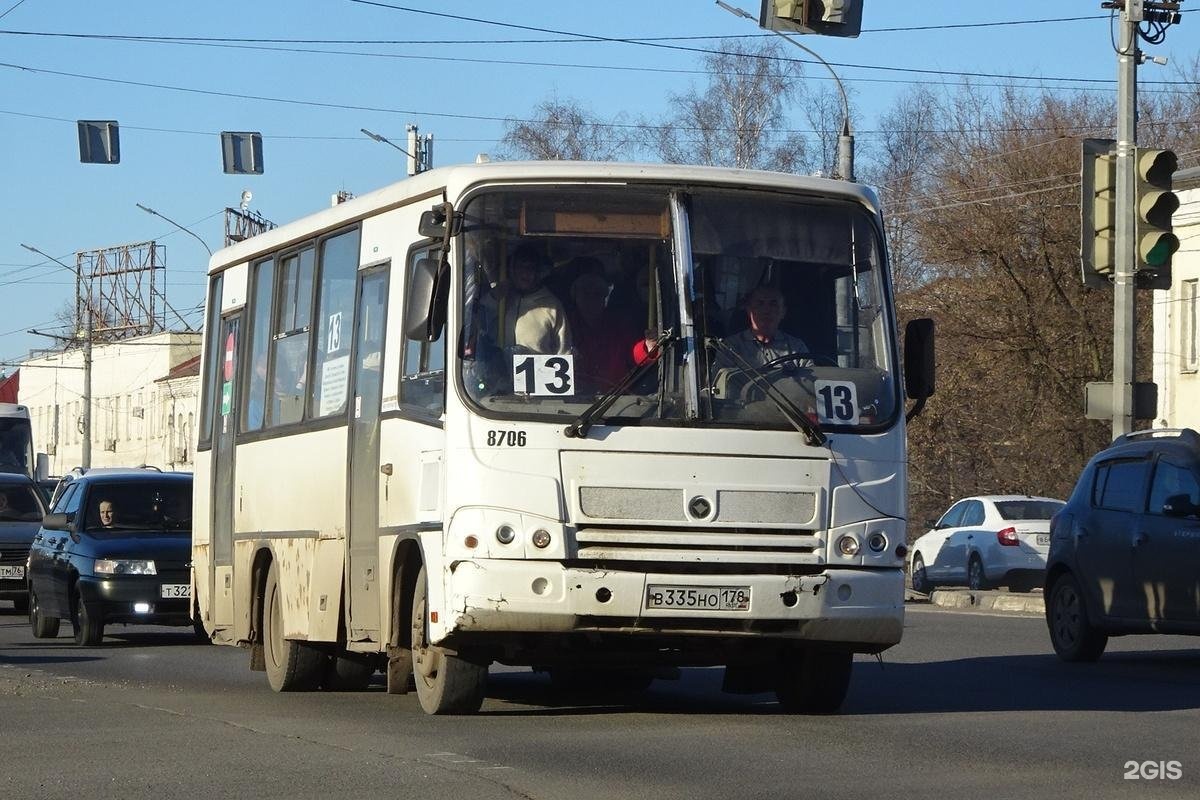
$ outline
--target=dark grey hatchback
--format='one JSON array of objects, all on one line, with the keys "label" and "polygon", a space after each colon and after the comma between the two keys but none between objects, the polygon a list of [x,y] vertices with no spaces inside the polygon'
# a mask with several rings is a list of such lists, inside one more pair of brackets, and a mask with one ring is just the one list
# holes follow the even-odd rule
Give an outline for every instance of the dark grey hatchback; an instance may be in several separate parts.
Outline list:
[{"label": "dark grey hatchback", "polygon": [[1190,429],[1154,429],[1121,436],[1088,463],[1065,507],[1053,518],[1045,584],[1046,618],[1054,650],[1064,661],[1094,661],[1102,655],[1110,636],[1147,633],[1200,634],[1200,434]]},{"label": "dark grey hatchback", "polygon": [[10,473],[0,473],[0,599],[11,600],[18,611],[25,611],[28,606],[26,568],[30,546],[41,524],[45,509],[41,493],[32,480],[22,474]]},{"label": "dark grey hatchback", "polygon": [[61,619],[71,620],[76,644],[95,645],[102,640],[107,623],[178,625],[191,625],[191,474],[133,470],[88,474],[70,483],[43,522],[29,552],[29,618],[35,637],[56,637]]}]

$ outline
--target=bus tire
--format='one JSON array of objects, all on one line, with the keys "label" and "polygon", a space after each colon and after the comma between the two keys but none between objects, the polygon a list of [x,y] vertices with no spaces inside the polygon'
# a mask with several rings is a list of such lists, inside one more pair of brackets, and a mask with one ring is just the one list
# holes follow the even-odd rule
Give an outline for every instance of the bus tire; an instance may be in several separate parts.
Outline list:
[{"label": "bus tire", "polygon": [[813,714],[833,714],[841,707],[847,693],[853,666],[853,653],[848,650],[822,650],[803,649],[794,651],[786,658],[777,678],[776,696],[783,709],[790,713]]},{"label": "bus tire", "polygon": [[369,685],[371,679],[376,671],[375,663],[364,659],[348,657],[344,655],[328,656],[321,684],[326,691],[345,692],[364,691]]},{"label": "bus tire", "polygon": [[416,692],[423,710],[429,715],[470,714],[478,711],[484,698],[487,679],[487,666],[474,663],[429,643],[427,623],[427,582],[426,569],[422,564],[413,587],[412,642],[413,670]]},{"label": "bus tire", "polygon": [[272,561],[264,588],[263,611],[263,638],[266,672],[270,686],[275,692],[314,691],[321,681],[325,659],[324,654],[306,642],[284,638],[282,619],[282,599],[278,581],[278,566]]}]

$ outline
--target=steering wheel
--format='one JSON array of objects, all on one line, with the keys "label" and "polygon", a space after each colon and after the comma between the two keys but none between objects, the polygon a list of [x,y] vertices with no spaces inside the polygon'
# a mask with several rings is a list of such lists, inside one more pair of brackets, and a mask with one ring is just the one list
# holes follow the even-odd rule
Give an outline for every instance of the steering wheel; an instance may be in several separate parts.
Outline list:
[{"label": "steering wheel", "polygon": [[757,369],[760,374],[765,374],[773,370],[782,368],[788,364],[801,361],[809,361],[816,365],[831,366],[835,367],[839,366],[834,358],[824,354],[820,354],[800,352],[794,352],[783,355],[768,362]]},{"label": "steering wheel", "polygon": [[[799,352],[794,352],[778,357],[754,369],[756,374],[770,381],[769,375],[773,372],[784,369],[798,362],[815,362],[819,359],[827,362],[831,365],[836,366],[836,362],[831,358],[823,355]],[[748,374],[740,371],[731,376],[740,383],[736,390],[728,392],[730,397],[736,396],[741,403],[745,404],[761,398],[764,389]],[[814,388],[797,379],[794,383],[816,402]]]}]

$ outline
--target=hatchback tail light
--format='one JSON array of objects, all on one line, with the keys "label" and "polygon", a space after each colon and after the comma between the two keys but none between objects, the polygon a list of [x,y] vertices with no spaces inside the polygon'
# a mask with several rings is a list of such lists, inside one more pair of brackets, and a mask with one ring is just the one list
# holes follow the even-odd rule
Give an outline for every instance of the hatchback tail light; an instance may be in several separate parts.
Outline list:
[{"label": "hatchback tail light", "polygon": [[1013,527],[1008,527],[997,532],[997,539],[1000,545],[1005,546],[1018,546],[1019,542],[1016,529]]}]

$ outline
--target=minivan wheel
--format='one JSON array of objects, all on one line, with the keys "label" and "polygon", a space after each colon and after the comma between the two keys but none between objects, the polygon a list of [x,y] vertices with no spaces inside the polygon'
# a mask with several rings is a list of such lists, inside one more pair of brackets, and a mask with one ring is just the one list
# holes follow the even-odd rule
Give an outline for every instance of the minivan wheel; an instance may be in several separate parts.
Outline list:
[{"label": "minivan wheel", "polygon": [[1108,636],[1091,624],[1084,598],[1077,581],[1071,573],[1065,573],[1055,581],[1046,608],[1046,617],[1052,644],[1057,655],[1065,662],[1094,662],[1100,657],[1106,647]]},{"label": "minivan wheel", "polygon": [[94,610],[90,609],[83,599],[81,591],[77,585],[74,594],[74,616],[72,620],[75,644],[82,646],[95,646],[101,643],[104,633],[104,622],[97,617]]},{"label": "minivan wheel", "polygon": [[60,627],[60,619],[43,615],[35,593],[31,588],[29,592],[29,619],[33,636],[37,638],[54,638],[58,636]]}]

